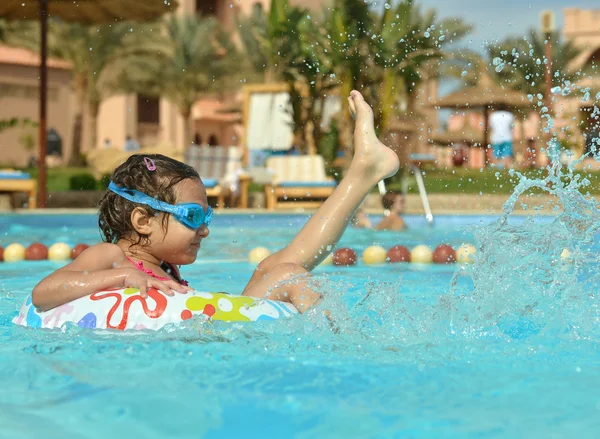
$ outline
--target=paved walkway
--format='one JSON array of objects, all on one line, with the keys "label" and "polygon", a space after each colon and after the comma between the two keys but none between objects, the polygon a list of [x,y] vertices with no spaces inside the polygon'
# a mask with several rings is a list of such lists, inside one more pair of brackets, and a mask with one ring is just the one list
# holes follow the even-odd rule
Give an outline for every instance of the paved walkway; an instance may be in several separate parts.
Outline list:
[{"label": "paved walkway", "polygon": [[[429,194],[429,201],[431,208],[433,214],[467,214],[471,213],[484,214],[498,214],[502,213],[502,208],[509,198],[509,195],[471,195],[449,194]],[[553,210],[557,204],[557,198],[553,196],[543,195],[534,195],[526,197],[520,197],[515,207],[514,213],[518,214],[537,213],[544,213],[551,214],[557,212]],[[419,214],[424,212],[423,206],[419,195],[413,194],[409,194],[406,200],[406,213],[413,214]],[[366,205],[367,211],[374,213],[381,208],[379,197],[371,195]],[[528,206],[526,210],[524,204]],[[537,206],[538,210],[534,210]]]}]

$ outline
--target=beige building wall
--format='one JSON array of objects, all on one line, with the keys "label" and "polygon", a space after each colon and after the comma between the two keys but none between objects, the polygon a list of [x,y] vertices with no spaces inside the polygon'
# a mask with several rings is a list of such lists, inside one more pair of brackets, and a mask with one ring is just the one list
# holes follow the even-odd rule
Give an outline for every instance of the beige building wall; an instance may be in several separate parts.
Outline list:
[{"label": "beige building wall", "polygon": [[[15,49],[0,45],[0,120],[8,120],[13,118],[28,119],[36,123],[39,119],[39,58],[30,52],[20,49]],[[62,145],[63,157],[69,158],[71,145],[73,125],[73,97],[70,86],[71,82],[71,73],[66,65],[50,61],[49,65],[61,65],[60,69],[52,66],[48,70],[48,86],[47,129],[54,128],[62,138]],[[23,167],[27,165],[31,156],[37,157],[39,149],[39,127],[13,127],[0,132],[0,166],[8,166]],[[19,138],[30,133],[34,140],[34,148],[29,152],[22,144]]]},{"label": "beige building wall", "polygon": [[[600,9],[588,10],[567,7],[564,11],[564,24],[563,31],[565,38],[571,39],[584,50],[572,69],[580,69],[591,64],[591,58],[595,57],[597,63],[600,64]],[[558,128],[572,136],[578,145],[578,152],[583,152],[584,140],[583,135],[588,124],[589,113],[584,110],[594,106],[598,107],[600,103],[595,99],[595,94],[600,87],[600,72],[596,72],[595,77],[583,80],[578,85],[582,87],[588,87],[592,90],[587,101],[578,96],[564,98],[560,98],[556,105],[557,112],[561,116],[557,122]],[[578,127],[583,128],[583,133]]]},{"label": "beige building wall", "polygon": [[[111,139],[113,145],[118,146],[122,145],[127,134],[131,135],[141,141],[137,121],[137,102],[134,96],[116,96],[103,103],[100,110],[98,125],[97,145],[93,147],[99,147],[103,144],[105,137]],[[170,145],[176,149],[184,149],[184,122],[177,108],[166,99],[160,99],[160,126],[157,130],[158,134],[153,143],[158,143]],[[215,0],[215,7],[211,9],[224,27],[231,28],[235,22],[236,13],[249,14],[256,3],[260,4],[267,11],[271,0]],[[239,138],[233,125],[222,121],[206,120],[195,120],[194,129],[202,136],[203,141],[207,141],[210,134],[215,132],[223,146],[235,144]],[[291,4],[313,9],[320,9],[324,4],[329,4],[332,0],[292,0]],[[180,0],[177,14],[194,14],[196,10],[196,0]],[[151,138],[146,138],[146,142],[152,142]],[[229,103],[226,98],[223,103]],[[205,4],[210,4],[210,0]]]}]

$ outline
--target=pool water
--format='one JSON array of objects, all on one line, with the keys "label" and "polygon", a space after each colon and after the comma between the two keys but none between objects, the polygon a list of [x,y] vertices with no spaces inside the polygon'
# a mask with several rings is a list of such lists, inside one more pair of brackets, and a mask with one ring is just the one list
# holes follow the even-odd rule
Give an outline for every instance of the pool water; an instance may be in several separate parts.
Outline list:
[{"label": "pool water", "polygon": [[[600,320],[597,267],[600,244],[594,235],[584,246],[574,243],[573,222],[561,217],[438,216],[432,228],[420,216],[407,216],[407,231],[389,232],[349,229],[338,246],[352,247],[360,254],[366,246],[425,245],[476,243],[480,250],[475,266],[400,264],[317,267],[313,281],[327,297],[322,307],[290,320],[247,324],[193,323],[176,330],[130,335],[69,328],[64,331],[44,331],[14,326],[11,321],[25,297],[40,279],[61,265],[50,261],[0,264],[0,438],[90,438],[119,437],[239,438],[250,437],[297,438],[461,438],[466,437],[499,438],[597,437],[600,426]],[[307,216],[249,215],[217,215],[196,263],[182,269],[182,274],[197,290],[241,292],[254,267],[246,261],[249,250],[260,245],[275,251],[283,247],[307,220]],[[94,215],[4,215],[0,217],[0,244],[42,242],[92,243],[100,241]],[[330,308],[340,329],[333,331],[321,311]],[[575,262],[571,264],[560,259],[563,246],[574,250]]]}]

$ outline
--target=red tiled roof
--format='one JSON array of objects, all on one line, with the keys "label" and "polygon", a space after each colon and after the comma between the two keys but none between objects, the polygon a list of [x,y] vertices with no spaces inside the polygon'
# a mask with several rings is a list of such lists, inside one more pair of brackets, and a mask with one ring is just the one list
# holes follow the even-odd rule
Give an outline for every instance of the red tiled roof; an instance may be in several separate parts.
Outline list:
[{"label": "red tiled roof", "polygon": [[[13,47],[5,45],[0,45],[0,64],[11,64],[37,67],[40,63],[40,59],[39,55],[26,49],[22,48]],[[67,69],[71,69],[70,63],[58,59],[48,58],[47,61],[48,68]]]},{"label": "red tiled roof", "polygon": [[192,116],[194,120],[209,120],[219,122],[239,122],[241,119],[241,114],[236,112],[230,113],[226,112],[222,112],[223,110],[232,104],[231,100],[224,101],[214,98],[202,98],[193,105]]}]

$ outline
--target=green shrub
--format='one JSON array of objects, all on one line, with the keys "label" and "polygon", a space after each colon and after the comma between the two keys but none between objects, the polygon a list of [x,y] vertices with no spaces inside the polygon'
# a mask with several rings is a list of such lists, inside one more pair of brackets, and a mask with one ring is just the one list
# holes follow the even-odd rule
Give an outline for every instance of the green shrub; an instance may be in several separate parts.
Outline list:
[{"label": "green shrub", "polygon": [[111,174],[104,174],[98,182],[98,189],[103,191],[107,189],[111,180]]},{"label": "green shrub", "polygon": [[88,173],[83,173],[85,174],[81,174],[75,175],[70,177],[69,183],[69,187],[71,191],[86,190],[96,190],[98,183],[94,177],[94,176]]}]

